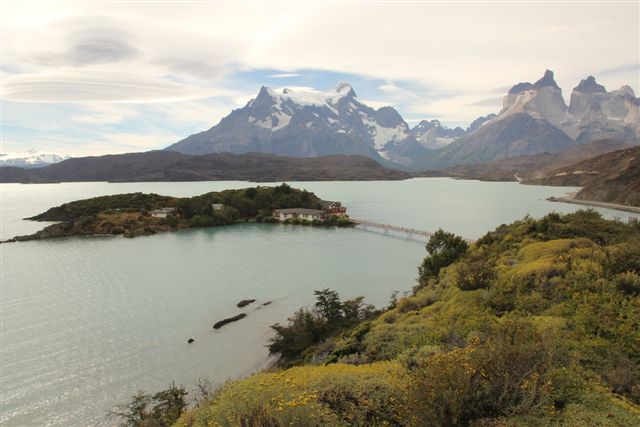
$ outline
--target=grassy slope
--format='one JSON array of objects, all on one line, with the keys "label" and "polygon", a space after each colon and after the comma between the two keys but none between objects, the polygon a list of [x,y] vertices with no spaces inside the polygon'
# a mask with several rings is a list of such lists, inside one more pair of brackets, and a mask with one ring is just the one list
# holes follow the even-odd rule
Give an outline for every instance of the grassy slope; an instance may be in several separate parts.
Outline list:
[{"label": "grassy slope", "polygon": [[[624,283],[635,283],[640,288],[640,275],[620,272],[639,267],[628,260],[640,255],[640,229],[600,219],[595,213],[581,212],[563,217],[552,215],[538,221],[526,219],[491,232],[470,249],[465,257],[419,287],[415,293],[378,317],[310,350],[307,362],[338,359],[338,364],[307,365],[273,373],[262,373],[228,384],[196,408],[182,415],[179,426],[390,425],[443,425],[522,426],[537,425],[640,426],[640,390],[637,386],[640,375],[640,298],[637,292],[624,287]],[[461,273],[494,263],[496,267],[490,286],[472,290],[460,290]]]}]

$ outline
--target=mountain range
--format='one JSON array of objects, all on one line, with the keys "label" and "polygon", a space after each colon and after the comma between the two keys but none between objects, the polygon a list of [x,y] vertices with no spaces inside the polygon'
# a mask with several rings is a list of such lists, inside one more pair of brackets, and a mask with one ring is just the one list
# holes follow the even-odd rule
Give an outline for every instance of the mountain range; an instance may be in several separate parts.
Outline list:
[{"label": "mountain range", "polygon": [[38,168],[61,162],[67,159],[71,158],[71,156],[43,152],[33,149],[20,153],[4,153],[0,154],[0,167],[8,166],[26,168]]},{"label": "mountain range", "polygon": [[610,93],[591,76],[584,79],[573,90],[567,106],[552,71],[547,70],[535,83],[523,82],[514,85],[504,97],[502,111],[475,120],[467,129],[445,127],[438,120],[422,121],[412,129],[393,107],[372,108],[359,100],[353,88],[348,83],[339,83],[335,89],[325,92],[261,88],[257,96],[241,108],[235,110],[210,129],[190,136],[165,149],[187,154],[264,152],[295,157],[310,157],[334,154],[354,154],[365,155],[387,166],[411,170],[431,169],[485,162],[524,155],[561,151],[596,140],[607,138],[637,144],[640,136],[640,102],[628,85]]}]

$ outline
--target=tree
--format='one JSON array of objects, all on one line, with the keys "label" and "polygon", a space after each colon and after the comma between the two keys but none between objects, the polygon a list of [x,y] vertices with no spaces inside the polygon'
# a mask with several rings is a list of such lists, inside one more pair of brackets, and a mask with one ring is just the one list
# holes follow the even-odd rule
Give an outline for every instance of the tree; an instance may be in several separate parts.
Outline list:
[{"label": "tree", "polygon": [[186,398],[187,393],[182,385],[177,387],[173,383],[169,388],[152,395],[141,391],[134,395],[129,403],[118,407],[114,410],[109,412],[110,415],[119,417],[123,420],[120,427],[167,427],[173,425],[178,419],[187,406]]},{"label": "tree", "polygon": [[431,277],[436,277],[442,268],[451,264],[457,260],[465,254],[468,248],[468,244],[461,237],[439,229],[429,240],[425,248],[429,254],[423,261],[422,265],[419,268],[419,282],[424,283]]},{"label": "tree", "polygon": [[327,288],[319,291],[314,291],[314,295],[316,296],[316,302],[315,307],[321,317],[331,324],[339,322],[343,319],[343,305],[340,300],[339,295],[336,290],[331,290]]},{"label": "tree", "polygon": [[246,198],[253,200],[255,197],[257,193],[257,189],[253,187],[251,187],[246,189],[245,188],[244,194]]}]

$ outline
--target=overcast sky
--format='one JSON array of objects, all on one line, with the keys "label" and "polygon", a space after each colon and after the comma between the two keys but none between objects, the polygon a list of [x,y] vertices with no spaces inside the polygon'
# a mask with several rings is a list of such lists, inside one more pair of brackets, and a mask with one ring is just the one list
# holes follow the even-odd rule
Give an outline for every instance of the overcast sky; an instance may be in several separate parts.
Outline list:
[{"label": "overcast sky", "polygon": [[2,148],[2,153],[32,149],[77,155],[117,153],[163,148],[195,132],[208,129],[233,109],[243,106],[264,85],[276,88],[302,86],[325,90],[342,80],[350,82],[361,100],[375,107],[392,104],[412,126],[422,119],[440,119],[445,125],[466,127],[476,117],[500,110],[502,97],[514,83],[537,80],[547,68],[553,70],[566,99],[581,79],[591,74],[610,91],[629,84],[637,94],[640,87],[639,2],[314,2],[95,2],[3,0],[0,4],[2,35]]}]

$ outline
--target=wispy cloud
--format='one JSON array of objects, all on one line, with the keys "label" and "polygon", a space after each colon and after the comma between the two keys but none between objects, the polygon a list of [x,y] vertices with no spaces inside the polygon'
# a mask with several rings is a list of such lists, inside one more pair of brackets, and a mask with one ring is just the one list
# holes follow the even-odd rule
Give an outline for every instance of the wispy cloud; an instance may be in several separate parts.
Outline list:
[{"label": "wispy cloud", "polygon": [[278,79],[285,78],[289,78],[298,77],[302,75],[298,73],[281,73],[279,74],[275,74],[269,75],[266,77],[271,78]]},{"label": "wispy cloud", "polygon": [[[4,36],[2,74],[5,115],[3,121],[5,140],[31,147],[35,142],[65,147],[104,152],[125,143],[141,149],[206,128],[256,95],[259,86],[286,82],[327,91],[338,79],[349,81],[363,101],[375,107],[392,104],[410,123],[437,117],[448,125],[463,124],[500,108],[499,98],[513,83],[536,80],[547,67],[553,69],[565,95],[586,75],[593,74],[605,86],[615,88],[627,83],[639,91],[640,43],[637,38],[639,3],[566,3],[468,3],[464,9],[445,3],[329,3],[317,2],[285,3],[276,8],[270,3],[242,3],[196,2],[186,7],[178,2],[3,2],[2,23]],[[109,133],[120,135],[116,141],[99,136]],[[136,139],[134,135],[157,137]],[[602,70],[603,57],[608,67]]]},{"label": "wispy cloud", "polygon": [[114,71],[102,71],[93,75],[90,71],[82,72],[77,70],[72,72],[49,72],[30,74],[22,74],[4,78],[2,99],[13,101],[28,102],[135,102],[139,103],[150,102],[171,102],[225,95],[229,91],[201,87],[191,84],[179,83],[165,78],[149,76],[144,78],[136,74]]}]

